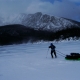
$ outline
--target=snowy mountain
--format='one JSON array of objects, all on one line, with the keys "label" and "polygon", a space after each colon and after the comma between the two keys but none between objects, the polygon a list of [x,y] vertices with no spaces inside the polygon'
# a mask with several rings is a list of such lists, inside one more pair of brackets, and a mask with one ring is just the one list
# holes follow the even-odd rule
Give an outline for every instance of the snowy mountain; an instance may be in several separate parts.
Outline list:
[{"label": "snowy mountain", "polygon": [[34,14],[30,14],[27,16],[28,17],[23,19],[21,24],[25,25],[26,27],[26,25],[32,27],[37,28],[35,29],[48,30],[53,30],[57,28],[65,28],[66,26],[77,25],[77,24],[72,21],[68,19],[66,19],[59,17],[52,16],[45,14],[41,14],[43,13],[39,12]]},{"label": "snowy mountain", "polygon": [[[73,39],[76,38],[74,39],[79,39],[80,35],[80,27],[76,27],[79,26],[80,26],[80,23],[79,22],[68,19],[58,17],[52,16],[45,14],[43,14],[40,12],[33,14],[22,14],[9,17],[5,18],[7,19],[0,18],[0,26],[1,24],[0,29],[0,45],[10,44],[19,43],[28,42],[28,41],[32,42],[41,41],[41,40],[46,41],[44,40],[49,41],[55,40],[59,41],[57,40],[62,40],[72,37]],[[2,26],[3,25],[5,26]],[[65,28],[67,29],[64,29]],[[77,33],[74,33],[75,32]]]},{"label": "snowy mountain", "polygon": [[45,30],[49,30],[53,31],[55,29],[59,29],[66,28],[66,26],[70,26],[75,25],[77,26],[80,25],[80,23],[76,21],[64,18],[60,17],[51,16],[46,14],[42,14],[41,12],[38,12],[34,14],[23,14],[25,13],[21,14],[8,17],[3,21],[2,20],[2,24],[1,22],[0,25],[14,24],[21,24],[22,25],[31,27],[36,29]]}]

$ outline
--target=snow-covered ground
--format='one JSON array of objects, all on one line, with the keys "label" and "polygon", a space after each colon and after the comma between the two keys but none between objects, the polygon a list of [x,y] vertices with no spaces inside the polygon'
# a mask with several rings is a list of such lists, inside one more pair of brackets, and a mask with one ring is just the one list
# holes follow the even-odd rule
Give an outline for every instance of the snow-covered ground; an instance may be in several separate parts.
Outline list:
[{"label": "snow-covered ground", "polygon": [[[40,43],[36,43],[32,44],[30,43],[26,44],[10,45],[4,46],[0,46],[0,80],[80,80],[80,61],[75,61],[71,60],[73,61],[65,60],[66,59],[62,56],[61,56],[59,52],[57,52],[57,56],[59,57],[52,59],[50,55],[50,49],[48,49],[48,47],[50,43],[51,42],[42,42]],[[70,54],[72,52],[78,52],[79,54],[80,50],[80,41],[65,41],[61,42],[53,42],[56,47],[56,51],[57,50],[65,54],[66,56],[66,54]]]}]

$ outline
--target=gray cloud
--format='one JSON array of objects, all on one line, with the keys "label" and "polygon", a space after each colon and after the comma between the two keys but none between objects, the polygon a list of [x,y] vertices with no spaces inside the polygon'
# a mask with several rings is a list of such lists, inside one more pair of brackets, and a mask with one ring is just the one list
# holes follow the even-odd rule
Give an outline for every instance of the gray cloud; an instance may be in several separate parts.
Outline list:
[{"label": "gray cloud", "polygon": [[78,3],[76,2],[80,3],[80,0],[67,0],[70,1],[75,2]]},{"label": "gray cloud", "polygon": [[[0,0],[0,14],[7,15],[13,14],[24,13],[29,5],[31,4],[33,0],[4,0]],[[37,0],[34,0],[35,1]]]},{"label": "gray cloud", "polygon": [[68,18],[80,21],[80,6],[75,3],[79,2],[78,3],[80,2],[79,0],[64,0],[60,1],[58,0],[54,0],[54,3],[49,2],[45,0],[46,1],[38,0],[0,0],[0,14],[10,15],[11,14],[26,13],[30,13],[41,12],[51,15],[62,17]]},{"label": "gray cloud", "polygon": [[[80,16],[80,6],[79,6],[74,3],[73,3],[70,1],[63,0],[62,2],[58,1],[54,1],[54,3],[47,2],[43,2],[39,1],[31,3],[27,8],[27,12],[30,13],[34,13],[38,11],[40,11],[44,13],[45,13],[56,16],[63,17],[76,20],[79,20]],[[36,4],[36,5],[35,6],[35,4]]]}]

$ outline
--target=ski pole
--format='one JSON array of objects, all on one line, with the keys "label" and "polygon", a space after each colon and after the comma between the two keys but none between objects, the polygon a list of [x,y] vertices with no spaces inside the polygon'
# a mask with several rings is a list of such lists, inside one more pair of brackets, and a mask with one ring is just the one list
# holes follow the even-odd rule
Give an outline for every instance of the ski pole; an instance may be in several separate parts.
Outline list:
[{"label": "ski pole", "polygon": [[46,57],[47,59],[49,49],[49,47],[47,51]]}]

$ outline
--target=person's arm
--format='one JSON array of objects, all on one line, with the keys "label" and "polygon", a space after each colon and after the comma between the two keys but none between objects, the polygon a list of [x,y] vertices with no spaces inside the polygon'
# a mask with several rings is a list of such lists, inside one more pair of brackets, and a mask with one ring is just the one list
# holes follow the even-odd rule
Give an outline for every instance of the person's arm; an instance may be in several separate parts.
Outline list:
[{"label": "person's arm", "polygon": [[51,48],[51,46],[48,47]]}]

